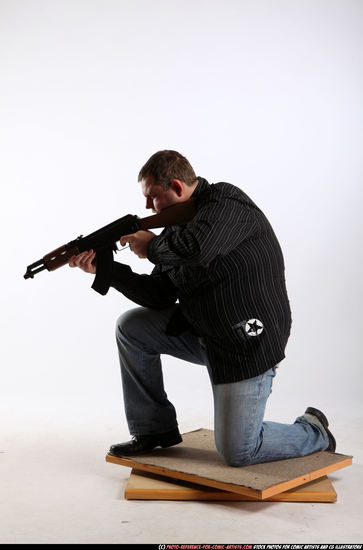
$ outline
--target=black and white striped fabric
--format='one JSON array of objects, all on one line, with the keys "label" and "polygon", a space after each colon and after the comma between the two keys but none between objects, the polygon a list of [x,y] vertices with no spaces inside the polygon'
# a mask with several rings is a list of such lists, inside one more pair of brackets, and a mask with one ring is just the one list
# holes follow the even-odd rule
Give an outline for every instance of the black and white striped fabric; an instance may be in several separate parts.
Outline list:
[{"label": "black and white striped fabric", "polygon": [[148,259],[156,265],[150,275],[140,275],[132,272],[130,267],[114,262],[111,285],[135,302],[146,307],[165,308],[179,300],[181,313],[195,332],[203,338],[207,349],[214,384],[233,382],[257,376],[281,362],[285,355],[285,350],[291,327],[291,313],[286,289],[284,261],[280,246],[272,228],[264,214],[242,190],[228,183],[210,184],[201,177],[193,195],[196,199],[197,215],[185,226],[167,228],[158,236],[151,240],[148,246]]}]

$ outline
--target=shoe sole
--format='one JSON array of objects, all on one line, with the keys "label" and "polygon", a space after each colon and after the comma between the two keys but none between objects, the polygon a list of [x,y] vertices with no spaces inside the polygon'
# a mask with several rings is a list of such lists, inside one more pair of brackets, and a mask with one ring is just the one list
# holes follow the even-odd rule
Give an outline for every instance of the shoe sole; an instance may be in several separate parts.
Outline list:
[{"label": "shoe sole", "polygon": [[335,452],[336,446],[336,442],[334,437],[328,428],[329,424],[329,423],[325,415],[319,410],[313,407],[308,407],[305,412],[305,414],[310,414],[316,417],[322,425],[326,431],[329,439],[329,445],[327,449],[326,450],[330,452]]}]

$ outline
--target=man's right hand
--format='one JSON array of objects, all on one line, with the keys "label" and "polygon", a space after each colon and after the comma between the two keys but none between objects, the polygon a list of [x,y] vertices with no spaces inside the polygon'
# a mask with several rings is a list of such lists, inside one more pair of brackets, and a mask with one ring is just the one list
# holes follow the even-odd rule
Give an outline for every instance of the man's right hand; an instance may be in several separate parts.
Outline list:
[{"label": "man's right hand", "polygon": [[69,260],[69,266],[73,268],[74,267],[78,267],[87,273],[96,274],[96,254],[92,249],[89,251],[85,251],[77,255],[72,256]]}]

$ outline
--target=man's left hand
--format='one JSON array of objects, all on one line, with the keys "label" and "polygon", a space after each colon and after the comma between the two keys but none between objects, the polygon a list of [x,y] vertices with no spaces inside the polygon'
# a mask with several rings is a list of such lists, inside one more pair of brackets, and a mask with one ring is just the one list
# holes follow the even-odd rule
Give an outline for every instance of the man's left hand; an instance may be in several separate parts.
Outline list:
[{"label": "man's left hand", "polygon": [[133,234],[123,236],[120,240],[120,244],[124,247],[126,243],[129,243],[131,251],[135,253],[139,258],[147,258],[147,247],[149,242],[156,236],[153,232],[149,231],[140,230]]}]

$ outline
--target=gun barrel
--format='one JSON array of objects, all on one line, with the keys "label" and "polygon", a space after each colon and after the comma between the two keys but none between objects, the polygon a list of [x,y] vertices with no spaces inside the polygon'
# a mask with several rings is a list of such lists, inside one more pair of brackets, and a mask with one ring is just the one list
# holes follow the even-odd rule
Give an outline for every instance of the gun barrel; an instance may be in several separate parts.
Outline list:
[{"label": "gun barrel", "polygon": [[44,258],[28,266],[26,272],[24,276],[25,279],[32,278],[34,277],[34,275],[43,270],[47,268],[44,262]]}]

